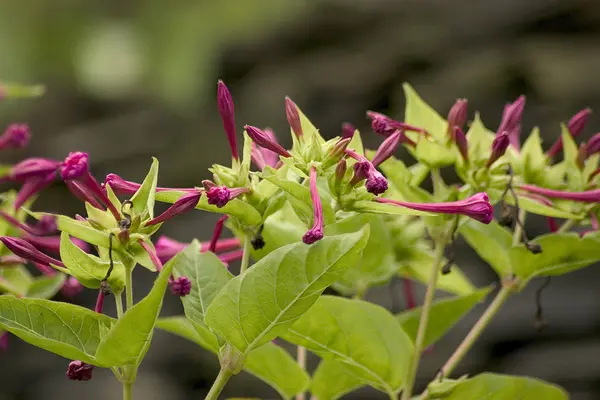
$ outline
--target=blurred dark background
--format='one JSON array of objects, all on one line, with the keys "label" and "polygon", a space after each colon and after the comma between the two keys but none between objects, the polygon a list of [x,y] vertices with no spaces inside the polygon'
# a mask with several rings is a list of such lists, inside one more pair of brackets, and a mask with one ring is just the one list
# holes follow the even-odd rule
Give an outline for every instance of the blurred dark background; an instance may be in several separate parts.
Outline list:
[{"label": "blurred dark background", "polygon": [[[286,145],[290,143],[283,105],[284,95],[291,96],[326,137],[338,135],[343,120],[357,125],[372,148],[379,142],[369,131],[365,111],[372,108],[401,118],[404,104],[401,84],[407,80],[443,116],[457,97],[468,97],[471,112],[479,109],[488,128],[496,129],[504,103],[526,93],[524,134],[538,124],[548,147],[559,135],[559,123],[587,105],[600,111],[600,3],[596,1],[556,0],[449,1],[347,0],[235,0],[158,1],[0,0],[0,81],[46,84],[47,94],[39,100],[9,100],[0,104],[1,128],[16,120],[30,123],[35,138],[27,150],[3,155],[3,163],[34,155],[62,159],[71,149],[90,152],[95,175],[101,180],[110,171],[132,180],[142,180],[154,154],[161,162],[159,183],[164,186],[190,186],[208,177],[207,168],[213,163],[229,163],[228,148],[216,108],[216,79],[223,78],[235,97],[238,127],[246,123],[272,127]],[[536,281],[509,302],[454,375],[485,370],[534,376],[564,385],[574,400],[600,399],[600,292],[596,289],[600,273],[593,267],[554,280],[543,295],[544,314],[549,326],[539,334],[534,327]],[[96,371],[93,381],[81,384],[68,381],[64,375],[68,361],[31,347],[11,336],[9,352],[0,354],[0,400],[83,398],[97,400],[119,398],[121,390],[109,371]],[[140,373],[134,395],[140,399],[202,399],[217,373],[217,358],[183,340],[158,332]],[[424,357],[419,382],[422,387],[432,377],[483,310],[482,304]],[[179,240],[208,239],[216,216],[196,211],[166,224],[162,232]],[[244,372],[234,378],[225,390],[225,396],[277,398],[273,391]],[[35,208],[72,214],[84,208],[58,184],[43,195]],[[459,251],[459,263],[478,286],[495,281],[494,274],[463,244]],[[390,308],[393,302],[388,289],[369,291],[368,299]],[[154,277],[140,269],[136,275],[136,295],[141,295]],[[181,313],[178,299],[167,295],[164,314]],[[361,390],[347,397],[357,399],[384,398],[370,390]],[[75,300],[92,307],[96,295],[89,290]],[[529,236],[542,233],[546,227],[530,219]],[[598,111],[583,136],[588,138],[600,124]]]}]

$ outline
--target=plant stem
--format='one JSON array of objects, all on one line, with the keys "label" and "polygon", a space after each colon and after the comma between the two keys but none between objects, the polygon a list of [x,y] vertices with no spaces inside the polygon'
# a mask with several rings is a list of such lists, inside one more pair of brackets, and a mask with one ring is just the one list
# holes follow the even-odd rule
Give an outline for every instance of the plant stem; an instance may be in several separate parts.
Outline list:
[{"label": "plant stem", "polygon": [[513,238],[512,245],[514,246],[518,245],[521,241],[522,232],[522,228],[525,224],[526,212],[527,211],[521,208],[519,212],[517,217],[520,222],[515,225],[515,229],[513,234]]},{"label": "plant stem", "polygon": [[241,262],[240,273],[241,275],[248,267],[249,263],[250,249],[251,243],[250,236],[246,234],[244,238],[243,254]]},{"label": "plant stem", "polygon": [[123,311],[122,292],[118,292],[120,293],[114,293],[116,307],[117,315],[118,318],[121,318],[124,312]]},{"label": "plant stem", "polygon": [[577,224],[577,221],[572,219],[571,220],[567,220],[558,230],[557,233],[563,233],[567,232]]},{"label": "plant stem", "polygon": [[123,395],[122,399],[125,400],[133,400],[132,393],[133,382],[129,382],[125,381],[123,383],[122,381]]},{"label": "plant stem", "polygon": [[132,279],[133,267],[126,267],[126,280],[125,284],[126,296],[126,304],[127,310],[131,309],[133,306],[133,296]]},{"label": "plant stem", "polygon": [[405,382],[405,388],[402,394],[402,400],[410,400],[423,347],[426,332],[429,319],[429,315],[432,305],[444,252],[446,243],[446,234],[440,239],[436,240],[435,247],[435,254],[422,310],[416,339],[414,352],[411,359]]},{"label": "plant stem", "polygon": [[[297,346],[297,362],[300,367],[304,370],[306,370],[306,362],[307,352],[305,347],[301,346]],[[298,393],[295,398],[295,400],[305,400],[305,392],[301,392],[303,393]]]},{"label": "plant stem", "polygon": [[220,370],[218,375],[209,392],[205,398],[205,400],[218,400],[219,396],[226,384],[229,380],[233,374],[229,368],[223,368],[223,366]]},{"label": "plant stem", "polygon": [[443,190],[445,185],[440,173],[440,170],[437,168],[435,168],[431,170],[431,175],[433,187],[434,194],[440,195],[441,194]]},{"label": "plant stem", "polygon": [[392,400],[398,400],[398,393],[388,393],[389,399]]}]

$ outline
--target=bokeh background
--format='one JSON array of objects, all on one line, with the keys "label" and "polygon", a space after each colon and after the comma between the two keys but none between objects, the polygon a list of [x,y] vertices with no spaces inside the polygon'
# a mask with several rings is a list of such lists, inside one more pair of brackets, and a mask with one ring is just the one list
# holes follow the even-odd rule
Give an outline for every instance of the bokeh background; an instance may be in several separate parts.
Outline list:
[{"label": "bokeh background", "polygon": [[[111,171],[133,181],[143,178],[154,155],[161,161],[159,184],[166,186],[190,186],[208,177],[207,168],[213,163],[229,163],[228,148],[216,108],[216,81],[221,77],[228,85],[236,101],[237,123],[273,127],[284,143],[290,144],[282,99],[289,94],[328,138],[339,134],[342,121],[350,121],[360,128],[372,148],[379,143],[370,131],[364,112],[370,108],[401,118],[404,104],[401,84],[407,80],[443,116],[457,97],[468,97],[471,111],[479,110],[486,125],[496,129],[504,103],[526,93],[524,132],[538,124],[548,146],[559,136],[559,123],[587,105],[600,111],[600,2],[589,0],[414,1],[404,0],[185,0],[160,1],[0,0],[0,81],[46,84],[47,94],[38,100],[11,100],[0,103],[0,128],[16,120],[30,123],[35,139],[26,151],[2,154],[4,163],[33,155],[61,159],[72,149],[90,152],[95,175],[101,179]],[[547,327],[541,334],[534,329],[535,291],[542,282],[534,281],[527,290],[511,299],[455,373],[487,371],[531,375],[561,384],[578,400],[600,399],[600,271],[593,267],[553,280],[542,296]],[[0,399],[119,399],[121,389],[108,371],[97,370],[93,380],[83,384],[68,381],[64,375],[68,361],[29,346],[11,336],[9,352],[0,354]],[[137,399],[202,399],[217,373],[218,363],[214,356],[181,339],[159,332],[143,365],[134,391]],[[480,305],[424,357],[418,381],[421,387],[432,377],[484,309]],[[180,240],[207,239],[217,217],[197,211],[167,223],[162,232]],[[243,396],[276,399],[274,391],[243,372],[229,383],[222,397]],[[84,208],[58,184],[43,195],[36,207],[72,215]],[[459,245],[458,262],[478,286],[495,281],[494,274],[465,245]],[[401,285],[393,281],[391,287],[370,291],[367,298],[398,312],[403,308]],[[135,276],[138,296],[154,277],[140,269]],[[181,313],[179,300],[167,295],[164,314]],[[347,399],[375,399],[384,397],[367,389],[350,394]],[[545,226],[536,219],[527,220],[530,237],[545,231]],[[599,111],[591,117],[584,139],[600,129]],[[96,294],[88,290],[75,301],[92,307]]]}]

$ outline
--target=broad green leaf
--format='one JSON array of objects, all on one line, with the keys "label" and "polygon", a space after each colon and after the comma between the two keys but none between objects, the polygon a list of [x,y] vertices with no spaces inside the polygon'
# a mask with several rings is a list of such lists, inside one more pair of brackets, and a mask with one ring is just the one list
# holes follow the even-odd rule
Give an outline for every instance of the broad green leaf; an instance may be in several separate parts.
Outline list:
[{"label": "broad green leaf", "polygon": [[110,329],[115,320],[105,315],[75,305],[41,299],[19,298],[5,295],[0,297],[0,326],[30,344],[66,358],[73,360],[80,360],[87,363],[103,367],[110,366],[96,360],[95,355],[103,333]]},{"label": "broad green leaf", "polygon": [[136,214],[140,215],[147,211],[151,220],[154,216],[154,210],[155,196],[157,184],[159,163],[157,159],[153,157],[152,160],[152,164],[149,171],[137,192],[132,196],[131,200],[133,204],[133,208]]},{"label": "broad green leaf", "polygon": [[21,297],[25,296],[26,292],[20,290],[16,286],[12,285],[9,281],[5,279],[0,277],[0,295],[8,293],[16,296]]},{"label": "broad green leaf", "polygon": [[126,312],[117,322],[113,328],[104,336],[98,347],[96,355],[98,362],[112,366],[120,366],[128,364],[139,365],[149,348],[154,327],[162,306],[163,298],[176,257],[165,264],[148,295]]},{"label": "broad green leaf", "polygon": [[35,278],[28,288],[26,296],[29,298],[34,298],[49,299],[53,297],[60,291],[62,287],[66,277],[63,273],[57,273],[50,276],[43,275]]},{"label": "broad green leaf", "polygon": [[411,125],[424,129],[437,139],[444,139],[446,135],[447,123],[435,110],[422,100],[422,99],[408,83],[404,83],[403,86],[406,100],[405,113],[405,122]]},{"label": "broad green leaf", "polygon": [[392,314],[380,306],[363,301],[331,296],[321,296],[309,310],[297,320],[291,328],[282,335],[283,339],[302,346],[324,358],[331,358],[342,363],[351,374],[368,384],[389,394],[397,393],[401,389],[414,348],[412,343]]},{"label": "broad green leaf", "polygon": [[0,284],[1,286],[3,281],[4,283],[12,288],[11,293],[18,293],[24,296],[33,281],[33,278],[31,274],[24,265],[18,264],[9,266],[3,266],[0,270]]},{"label": "broad green leaf", "polygon": [[267,343],[250,352],[245,362],[244,367],[246,371],[262,380],[278,391],[282,398],[289,399],[298,393],[306,391],[309,385],[310,379],[308,375],[297,363],[290,355],[289,353],[279,346],[273,343]]},{"label": "broad green leaf", "polygon": [[432,216],[435,214],[422,211],[413,210],[405,207],[388,204],[380,203],[373,201],[369,201],[361,200],[353,203],[351,207],[352,211],[377,214],[400,215]]},{"label": "broad green leaf", "polygon": [[[399,273],[400,276],[418,281],[426,285],[429,280],[430,272],[433,264],[434,256],[430,250],[414,249],[407,254],[408,257],[399,259],[398,262],[400,264]],[[476,289],[468,278],[456,265],[452,265],[450,274],[442,274],[441,270],[438,277],[437,288],[441,290],[459,295],[468,295]],[[443,259],[443,264],[447,261]]]},{"label": "broad green leaf", "polygon": [[286,330],[316,301],[320,294],[357,260],[368,239],[369,230],[367,226],[358,232],[344,235],[327,237],[312,245],[307,245],[302,242],[281,247],[259,261],[242,274],[229,281],[212,302],[206,313],[205,322],[209,327],[220,334],[230,344],[243,354],[273,339]]},{"label": "broad green leaf", "polygon": [[519,277],[526,279],[538,276],[551,276],[562,275],[588,266],[600,261],[600,235],[598,231],[581,237],[575,233],[559,233],[543,235],[535,238],[534,242],[542,246],[542,254],[533,254],[526,250],[524,246],[516,246],[511,249],[510,256],[514,271]]},{"label": "broad green leaf", "polygon": [[512,272],[511,263],[509,253],[512,246],[512,236],[505,227],[501,227],[495,220],[488,224],[483,224],[470,220],[460,227],[459,231],[472,249],[489,265],[493,268],[500,277],[504,277],[509,276]]},{"label": "broad green leaf", "polygon": [[443,397],[444,400],[480,400],[484,399],[495,400],[569,400],[568,393],[558,386],[533,378],[504,375],[489,373],[484,373],[463,381],[456,385],[447,396]]},{"label": "broad green leaf", "polygon": [[[305,391],[309,383],[308,375],[285,350],[272,343],[267,343],[262,346],[250,352],[247,357],[244,364],[244,370],[264,381],[278,391],[283,398],[288,399],[300,392]],[[195,327],[193,323],[185,317],[176,317],[160,318],[157,322],[156,327],[187,339],[197,344],[203,348],[217,355],[219,351],[219,346],[212,332],[203,326]],[[212,335],[212,339],[207,340],[208,335]]]},{"label": "broad green leaf", "polygon": [[[61,258],[71,275],[78,279],[83,286],[95,289],[100,287],[101,281],[105,278],[110,266],[110,261],[101,259],[96,256],[87,253],[73,243],[66,232],[61,232],[60,252]],[[121,293],[125,283],[125,267],[121,262],[114,260],[114,267],[108,280],[108,284],[115,293]]]},{"label": "broad green leaf", "polygon": [[[211,212],[222,214],[226,214],[237,219],[246,226],[258,226],[261,222],[262,218],[259,212],[253,207],[247,203],[239,199],[234,199],[230,201],[222,208],[208,204],[207,196],[202,196],[195,208]],[[175,203],[178,199],[186,194],[185,192],[175,191],[161,191],[156,193],[156,200],[168,203]]]},{"label": "broad green leaf", "polygon": [[359,231],[357,230],[366,225],[370,225],[370,232],[369,239],[362,253],[361,259],[345,272],[334,286],[340,285],[352,293],[362,292],[373,285],[381,284],[389,280],[398,270],[393,253],[392,242],[389,232],[382,218],[378,215],[360,214],[342,220],[335,224],[327,226],[325,230],[326,235],[334,235]]},{"label": "broad green leaf", "polygon": [[210,252],[200,253],[201,247],[199,241],[195,240],[174,258],[173,266],[175,276],[185,276],[189,278],[192,285],[190,294],[181,298],[183,304],[186,317],[192,322],[194,326],[200,325],[204,326],[204,320],[207,309],[220,290],[233,278],[233,275],[227,270],[225,266],[214,253]]},{"label": "broad green leaf", "polygon": [[195,326],[186,316],[175,316],[171,317],[159,318],[156,323],[156,327],[167,332],[177,335],[195,343],[205,349],[210,351],[215,354],[218,354],[219,350],[219,345],[215,336],[206,326]]},{"label": "broad green leaf", "polygon": [[[474,306],[482,301],[490,292],[492,288],[484,288],[464,296],[448,298],[434,302],[431,309],[429,321],[424,341],[424,347],[430,346],[436,342],[441,338],[469,312]],[[404,330],[414,342],[416,338],[422,307],[418,307],[398,314],[396,317]]]},{"label": "broad green leaf", "polygon": [[339,399],[344,395],[365,385],[363,381],[348,372],[346,367],[340,362],[332,358],[322,359],[313,375],[311,385],[311,393],[319,400],[335,400]]}]

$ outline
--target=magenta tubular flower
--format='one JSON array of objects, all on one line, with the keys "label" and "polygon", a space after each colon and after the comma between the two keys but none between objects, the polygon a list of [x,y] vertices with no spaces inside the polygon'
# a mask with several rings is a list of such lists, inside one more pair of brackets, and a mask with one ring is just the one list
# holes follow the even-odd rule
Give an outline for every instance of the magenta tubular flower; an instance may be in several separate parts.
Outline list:
[{"label": "magenta tubular flower", "polygon": [[81,361],[72,361],[69,365],[67,370],[66,375],[70,380],[81,381],[88,381],[92,379],[92,374],[94,369],[94,365],[87,364]]},{"label": "magenta tubular flower", "polygon": [[376,167],[391,157],[395,152],[400,144],[403,140],[407,141],[414,146],[415,143],[405,136],[403,131],[398,130],[386,138],[379,147],[376,152],[371,162],[374,167]]},{"label": "magenta tubular flower", "polygon": [[176,278],[170,277],[169,282],[169,286],[171,293],[177,296],[182,297],[187,296],[191,291],[192,285],[190,279],[184,276]]},{"label": "magenta tubular flower", "polygon": [[213,232],[213,234],[209,243],[208,250],[214,253],[216,250],[216,245],[221,236],[225,221],[226,222],[228,218],[228,215],[224,215],[219,218],[219,219],[215,225]]},{"label": "magenta tubular flower", "polygon": [[25,147],[29,143],[31,136],[30,131],[28,125],[24,124],[11,124],[0,137],[0,149],[11,148],[21,148]]},{"label": "magenta tubular flower", "polygon": [[291,157],[288,151],[283,148],[277,141],[272,138],[265,132],[253,126],[246,125],[244,128],[248,134],[251,139],[259,146],[266,149],[270,150],[282,156],[287,157]]},{"label": "magenta tubular flower", "polygon": [[178,253],[184,249],[188,244],[177,241],[167,237],[163,235],[159,237],[158,241],[155,243],[155,247],[157,255],[161,263],[165,263],[172,258]]},{"label": "magenta tubular flower", "polygon": [[[580,111],[573,116],[570,120],[567,127],[572,137],[578,136],[583,130],[591,113],[591,108],[587,108]],[[563,146],[562,135],[551,147],[546,154],[550,158],[554,158],[563,148]]]},{"label": "magenta tubular flower", "polygon": [[81,284],[76,278],[72,277],[68,277],[63,284],[61,292],[65,297],[69,298],[73,298],[83,291],[84,287]]},{"label": "magenta tubular flower", "polygon": [[[44,251],[55,254],[60,254],[60,236],[37,236],[29,234],[22,237],[22,239],[28,242],[38,249]],[[90,248],[89,244],[77,238],[71,238],[72,242],[81,249],[86,252],[90,252]]]},{"label": "magenta tubular flower", "polygon": [[483,223],[488,224],[493,220],[493,208],[486,193],[478,193],[466,199],[452,202],[428,203],[416,203],[400,201],[384,198],[376,198],[375,201],[382,203],[400,206],[415,210],[435,213],[448,214],[455,214],[464,215]]},{"label": "magenta tubular flower", "polygon": [[[141,186],[141,184],[131,181],[125,180],[118,175],[113,173],[111,173],[106,176],[104,183],[101,186],[104,192],[106,190],[104,186],[109,185],[114,192],[118,194],[134,195]],[[185,192],[193,192],[198,190],[195,188],[177,188],[161,187],[157,187],[156,192],[172,191]]]},{"label": "magenta tubular flower", "polygon": [[454,142],[455,140],[453,136],[456,126],[462,130],[467,121],[468,115],[468,103],[467,99],[457,99],[453,106],[451,108],[448,114],[447,120],[448,124],[447,132],[449,136],[453,137]]},{"label": "magenta tubular flower", "polygon": [[485,166],[489,167],[497,160],[504,155],[510,143],[510,138],[508,132],[505,131],[496,136],[492,144],[492,148],[490,157],[487,162]]},{"label": "magenta tubular flower", "polygon": [[18,192],[15,201],[14,205],[15,209],[18,209],[30,199],[45,189],[53,183],[55,178],[55,172],[50,172],[46,176],[34,177],[27,179]]},{"label": "magenta tubular flower", "polygon": [[290,98],[286,96],[285,101],[285,108],[287,121],[291,128],[294,134],[299,138],[303,136],[303,132],[301,122],[299,115],[297,106]]},{"label": "magenta tubular flower", "polygon": [[310,190],[313,207],[313,226],[303,236],[302,241],[306,244],[311,244],[322,239],[323,237],[323,213],[321,199],[318,192],[317,183],[317,173],[316,168],[314,165],[310,171]]},{"label": "magenta tubular flower", "polygon": [[224,130],[225,130],[231,151],[232,156],[235,160],[239,160],[239,154],[237,148],[237,144],[235,122],[235,113],[233,99],[228,89],[222,80],[218,80],[217,100],[218,108],[223,124]]},{"label": "magenta tubular flower", "polygon": [[166,221],[178,215],[189,211],[195,208],[199,201],[202,193],[202,191],[198,190],[194,193],[190,193],[186,194],[180,198],[171,206],[164,212],[158,216],[145,223],[145,226],[150,226],[158,224]]},{"label": "magenta tubular flower", "polygon": [[53,258],[43,253],[37,249],[30,243],[23,239],[15,238],[14,237],[0,236],[0,241],[14,254],[24,259],[44,265],[48,266],[51,264],[62,267],[66,267],[61,261]]},{"label": "magenta tubular flower", "polygon": [[27,261],[20,257],[13,255],[8,255],[6,256],[1,256],[0,259],[0,267],[5,266],[12,266],[16,264],[23,264]]},{"label": "magenta tubular flower", "polygon": [[370,193],[377,195],[383,193],[387,190],[388,186],[387,180],[385,178],[373,165],[370,161],[352,150],[347,149],[346,152],[347,155],[358,161],[353,165],[354,171],[354,175],[350,183],[353,186],[364,179],[366,179],[365,186]]},{"label": "magenta tubular flower", "polygon": [[456,126],[454,129],[453,139],[464,161],[468,163],[468,144],[466,136],[463,131],[460,127]]},{"label": "magenta tubular flower", "polygon": [[99,291],[95,307],[95,312],[101,314],[102,314],[103,307],[105,298],[105,293],[102,288]]},{"label": "magenta tubular flower", "polygon": [[597,133],[587,142],[586,143],[583,147],[585,154],[584,160],[591,156],[595,154],[600,152],[600,133]]},{"label": "magenta tubular flower", "polygon": [[163,264],[158,256],[157,252],[147,243],[143,240],[141,238],[138,242],[141,246],[146,252],[151,260],[157,271],[161,271],[163,267]]},{"label": "magenta tubular flower", "polygon": [[[251,158],[255,165],[262,171],[265,166],[270,166],[274,168],[278,167],[279,158],[278,154],[268,149],[257,146],[253,140],[252,145]],[[276,136],[273,130],[269,128],[265,128],[264,133],[274,142],[278,144]]]},{"label": "magenta tubular flower", "polygon": [[80,185],[80,188],[85,189],[86,198],[96,196],[107,206],[117,221],[121,219],[120,213],[108,198],[97,181],[89,172],[89,154],[82,152],[70,152],[61,165],[60,172],[61,178],[65,181],[74,181]]},{"label": "magenta tubular flower", "polygon": [[45,178],[51,174],[55,174],[60,165],[60,162],[54,160],[43,158],[28,158],[18,163],[11,168],[9,175],[9,179],[19,182],[23,182],[31,178],[37,178],[41,177]]},{"label": "magenta tubular flower", "polygon": [[225,186],[212,186],[206,192],[209,204],[214,205],[220,208],[224,207],[228,202],[237,197],[243,194],[251,192],[248,188],[241,187],[237,188],[228,188]]},{"label": "magenta tubular flower", "polygon": [[9,343],[8,342],[8,332],[3,332],[5,333],[0,334],[0,351],[6,351],[8,348]]},{"label": "magenta tubular flower", "polygon": [[503,114],[501,122],[497,132],[499,135],[503,132],[508,132],[509,142],[518,152],[520,149],[520,138],[521,122],[525,104],[525,96],[521,95],[515,102],[506,105]]},{"label": "magenta tubular flower", "polygon": [[342,138],[344,139],[349,138],[353,138],[354,134],[355,134],[356,128],[351,124],[347,122],[346,122],[342,124]]},{"label": "magenta tubular flower", "polygon": [[371,111],[367,111],[367,117],[371,119],[372,123],[372,128],[375,133],[385,136],[389,136],[398,130],[407,131],[413,131],[418,132],[423,134],[427,134],[426,130],[401,122],[394,120],[387,116],[383,114]]},{"label": "magenta tubular flower", "polygon": [[600,202],[600,189],[580,192],[561,191],[559,190],[549,189],[527,184],[522,184],[517,186],[518,188],[527,192],[541,195],[546,197],[588,203]]}]

